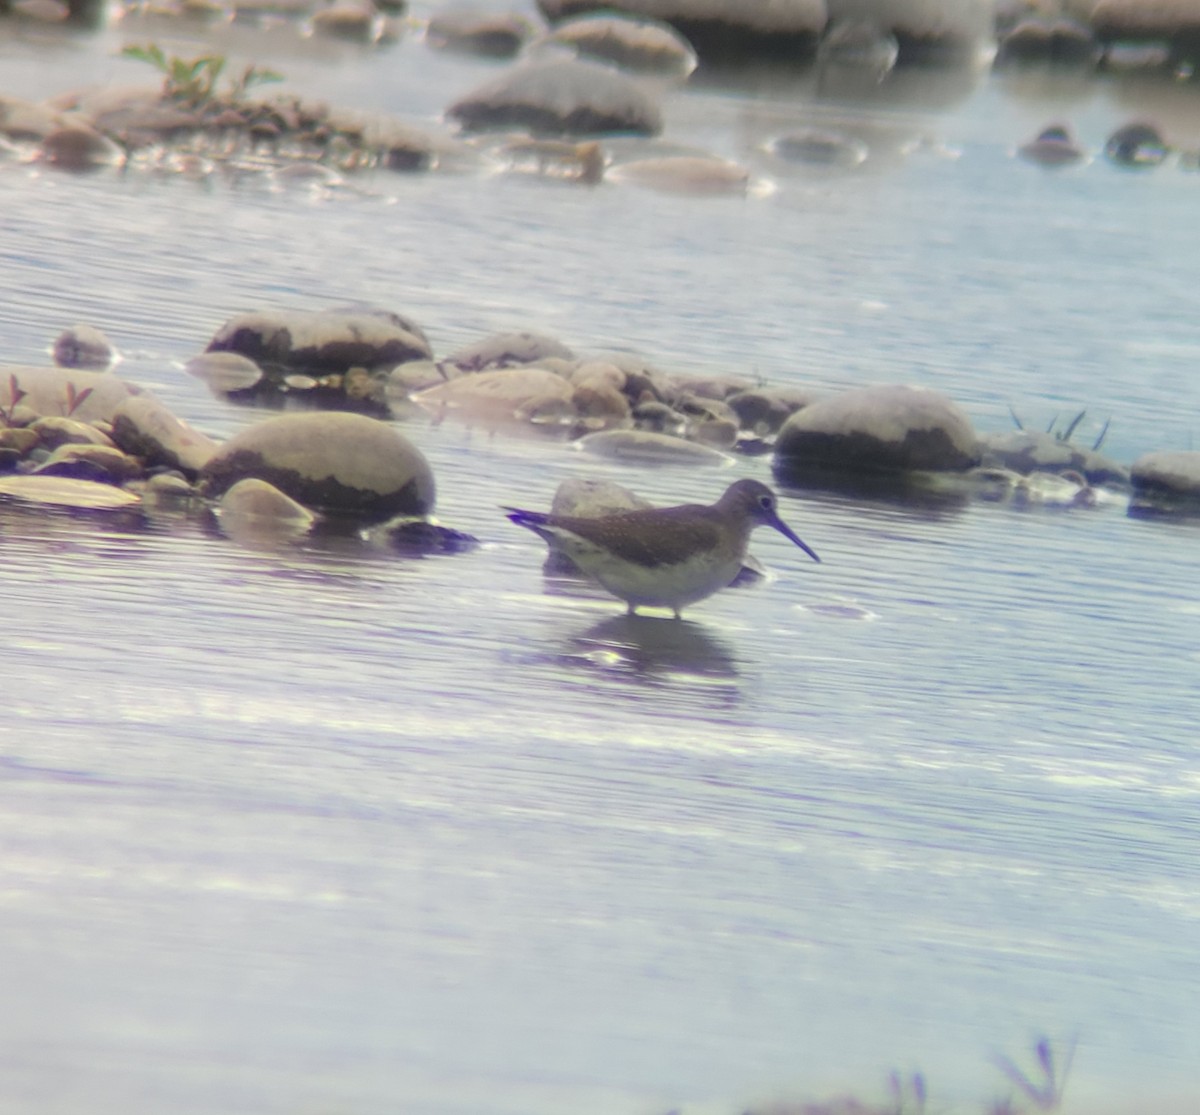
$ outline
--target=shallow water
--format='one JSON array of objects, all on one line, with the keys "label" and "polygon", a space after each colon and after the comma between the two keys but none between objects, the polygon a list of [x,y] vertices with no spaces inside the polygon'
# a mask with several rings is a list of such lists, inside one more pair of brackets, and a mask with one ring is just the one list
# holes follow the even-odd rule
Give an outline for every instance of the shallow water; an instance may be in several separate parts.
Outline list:
[{"label": "shallow water", "polygon": [[[882,1098],[888,1071],[925,1072],[936,1109],[973,1111],[1007,1089],[990,1056],[1003,1051],[1029,1068],[1036,1036],[1077,1043],[1066,1110],[1189,1110],[1200,1088],[1196,526],[1125,518],[1121,504],[1065,513],[949,501],[914,507],[814,493],[784,493],[783,515],[824,558],[818,567],[767,531],[754,540],[770,580],[706,600],[682,622],[625,619],[613,600],[541,577],[541,544],[503,521],[500,504],[543,504],[567,475],[610,475],[659,503],[713,498],[734,474],[767,476],[765,459],[716,470],[620,467],[558,443],[399,418],[435,468],[440,519],[483,540],[471,554],[413,560],[350,540],[224,539],[202,515],[160,509],[143,522],[0,508],[5,616],[0,994],[0,1095],[14,1111],[377,1112],[738,1111],[755,1099],[846,1091]],[[70,177],[11,159],[0,163],[0,327],[6,363],[40,363],[57,332],[81,319],[104,328],[126,355],[119,372],[216,437],[262,416],[213,398],[180,368],[234,312],[367,301],[414,315],[440,353],[499,328],[544,329],[583,351],[633,349],[668,367],[753,374],[790,384],[923,383],[949,393],[984,431],[1010,427],[1009,405],[1036,428],[1088,408],[1081,441],[1113,418],[1105,450],[1127,463],[1148,449],[1192,447],[1200,388],[1193,373],[1197,178],[1173,164],[1139,175],[1103,162],[1050,175],[1011,156],[1047,120],[1068,117],[1091,146],[1141,108],[1186,129],[1196,94],[1188,86],[1124,83],[1039,86],[984,74],[908,82],[901,103],[869,112],[879,158],[850,173],[789,166],[760,150],[773,134],[851,111],[813,104],[803,81],[707,79],[668,100],[668,137],[748,161],[761,185],[747,199],[682,197],[615,185],[588,191],[516,175],[377,176],[328,193],[137,174]],[[414,37],[378,55],[251,41],[300,91],[427,122],[496,66],[433,55]],[[12,35],[0,42],[3,93],[47,96],[82,81],[143,78],[114,52],[141,31],[119,27],[63,41]]]}]

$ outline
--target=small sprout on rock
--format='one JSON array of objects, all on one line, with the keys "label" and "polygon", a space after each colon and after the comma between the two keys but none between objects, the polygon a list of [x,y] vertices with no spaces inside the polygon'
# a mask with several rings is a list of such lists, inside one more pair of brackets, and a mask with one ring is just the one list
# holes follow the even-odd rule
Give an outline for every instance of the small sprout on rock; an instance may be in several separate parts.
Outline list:
[{"label": "small sprout on rock", "polygon": [[93,393],[93,388],[87,387],[78,391],[74,383],[68,382],[66,386],[66,404],[65,417],[71,417],[75,412]]},{"label": "small sprout on rock", "polygon": [[[1074,1039],[1068,1045],[1061,1069],[1056,1065],[1054,1049],[1047,1037],[1042,1037],[1036,1043],[1034,1048],[1040,1081],[1036,1082],[1028,1076],[1008,1058],[1001,1054],[993,1055],[993,1062],[1015,1087],[1019,1089],[1032,1104],[1035,1110],[1045,1112],[1055,1111],[1060,1107],[1075,1048]],[[1008,1099],[993,1107],[994,1115],[1003,1115],[1017,1110]]]},{"label": "small sprout on rock", "polygon": [[[195,106],[204,105],[217,99],[217,82],[227,63],[224,55],[203,55],[190,59],[166,55],[157,44],[151,43],[144,46],[132,45],[124,48],[121,55],[152,65],[164,75],[163,97]],[[240,100],[251,87],[282,81],[284,77],[274,71],[249,65],[239,78],[229,83],[228,100],[235,101]]]},{"label": "small sprout on rock", "polygon": [[5,426],[11,426],[14,412],[19,403],[27,396],[27,392],[22,389],[15,374],[11,374],[9,384],[10,401],[7,408],[0,408],[0,417],[3,417]]}]

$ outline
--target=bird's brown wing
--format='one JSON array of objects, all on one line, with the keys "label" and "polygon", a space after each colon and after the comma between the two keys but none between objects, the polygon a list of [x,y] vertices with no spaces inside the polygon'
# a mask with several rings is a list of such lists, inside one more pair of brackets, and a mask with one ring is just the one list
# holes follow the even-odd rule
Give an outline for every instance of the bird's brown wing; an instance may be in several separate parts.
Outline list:
[{"label": "bird's brown wing", "polygon": [[[696,513],[710,510],[693,506],[653,510],[648,517],[645,512],[634,512],[597,518],[553,517],[551,522],[598,546],[605,548],[618,558],[650,568],[679,564],[694,554],[715,549],[720,541],[720,531],[711,517]],[[688,513],[684,515],[670,514],[677,511]]]}]

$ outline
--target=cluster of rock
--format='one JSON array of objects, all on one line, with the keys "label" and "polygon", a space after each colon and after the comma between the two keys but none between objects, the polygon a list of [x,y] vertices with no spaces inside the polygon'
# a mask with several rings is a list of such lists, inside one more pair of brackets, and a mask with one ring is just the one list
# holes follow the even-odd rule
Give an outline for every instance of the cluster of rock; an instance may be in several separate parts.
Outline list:
[{"label": "cluster of rock", "polygon": [[[101,332],[82,326],[63,334],[53,348],[62,366],[0,368],[0,498],[94,510],[135,510],[148,501],[184,500],[212,510],[223,524],[270,522],[291,533],[318,525],[376,531],[395,545],[455,551],[474,540],[430,521],[435,501],[434,475],[419,449],[389,421],[398,411],[516,431],[550,431],[584,450],[644,465],[726,465],[734,453],[771,455],[775,479],[793,489],[824,487],[905,496],[916,490],[1025,505],[1085,507],[1120,498],[1134,515],[1200,513],[1200,451],[1155,452],[1140,458],[1131,469],[1069,440],[1079,419],[1064,432],[977,433],[962,409],[936,390],[903,385],[860,386],[829,394],[766,387],[735,378],[669,374],[631,356],[581,357],[557,339],[526,332],[491,336],[435,361],[425,332],[404,314],[352,307],[313,313],[242,314],[219,329],[207,351],[186,365],[223,396],[280,406],[301,403],[307,406],[261,420],[219,445],[175,417],[157,398],[120,379],[110,368],[116,354]],[[563,495],[572,514],[638,507],[631,492],[586,487]]]},{"label": "cluster of rock", "polygon": [[193,503],[213,512],[231,534],[247,522],[291,533],[309,531],[315,524],[356,531],[378,526],[389,543],[426,549],[458,549],[474,540],[430,522],[436,496],[433,474],[422,453],[391,423],[358,414],[332,411],[282,414],[257,422],[220,445],[176,418],[158,399],[108,371],[55,367],[0,368],[0,498],[79,511],[135,513],[150,505]]},{"label": "cluster of rock", "polygon": [[[67,94],[42,104],[0,96],[0,140],[50,165],[76,171],[120,164],[196,176],[265,174],[280,184],[342,186],[344,174],[366,170],[423,171],[449,165],[535,173],[592,184],[607,180],[689,192],[744,194],[754,185],[747,167],[711,155],[658,150],[650,142],[663,132],[662,94],[700,66],[769,58],[817,68],[819,91],[843,83],[875,90],[894,67],[914,62],[975,63],[1000,33],[1000,59],[1022,63],[1108,57],[1102,35],[1118,35],[1120,3],[1070,4],[1051,19],[1044,4],[1009,4],[996,24],[991,3],[976,0],[740,0],[541,0],[542,26],[523,14],[450,9],[424,22],[424,42],[431,48],[518,59],[517,63],[453,101],[444,112],[459,132],[442,134],[387,115],[342,111],[295,96],[250,97],[248,88],[264,75],[252,67],[240,78],[202,84],[167,77],[160,88],[122,88]],[[341,2],[312,13],[304,3],[256,0],[232,7],[198,0],[130,7],[127,27],[141,17],[234,20],[307,19],[307,31],[367,43],[393,42],[406,24],[396,19],[403,6]],[[868,156],[862,137],[806,128],[801,134],[768,139],[763,154],[788,161],[853,168]],[[1104,149],[1111,161],[1130,166],[1155,165],[1170,153],[1170,144],[1147,123],[1114,132]],[[1021,148],[1022,156],[1053,167],[1081,161],[1088,155],[1063,126],[1055,126]],[[1172,59],[1192,40],[1183,14],[1170,33]],[[1161,33],[1166,17],[1135,24],[1129,35]],[[643,146],[602,144],[605,137],[641,137]]]}]

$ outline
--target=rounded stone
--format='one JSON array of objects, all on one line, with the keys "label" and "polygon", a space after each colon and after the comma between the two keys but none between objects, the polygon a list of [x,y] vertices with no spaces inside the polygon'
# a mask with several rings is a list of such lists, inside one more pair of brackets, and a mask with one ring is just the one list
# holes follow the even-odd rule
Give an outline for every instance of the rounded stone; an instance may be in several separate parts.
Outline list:
[{"label": "rounded stone", "polygon": [[531,22],[523,16],[515,13],[495,13],[479,11],[449,10],[432,15],[426,28],[425,43],[432,48],[472,54],[493,58],[510,58],[516,55],[533,35],[534,28]]},{"label": "rounded stone", "polygon": [[83,323],[64,331],[57,339],[53,347],[53,356],[56,364],[62,367],[103,370],[115,363],[118,357],[116,348],[105,334],[98,328]]},{"label": "rounded stone", "polygon": [[537,366],[524,366],[499,369],[461,376],[413,395],[412,400],[428,410],[447,415],[503,421],[517,419],[522,412],[565,404],[569,412],[574,389],[568,380],[554,372]]},{"label": "rounded stone", "polygon": [[280,415],[251,426],[221,445],[202,471],[202,492],[208,498],[219,498],[239,480],[252,477],[265,481],[309,509],[334,517],[352,518],[368,525],[402,515],[429,515],[435,504],[435,485],[431,469],[420,451],[390,424],[362,415],[344,412],[317,412]]},{"label": "rounded stone", "polygon": [[189,360],[184,366],[186,372],[206,382],[211,390],[222,395],[250,389],[257,385],[263,377],[263,371],[256,362],[238,352],[207,352]]},{"label": "rounded stone", "polygon": [[153,467],[164,467],[178,470],[191,478],[195,478],[217,449],[217,442],[179,420],[160,400],[151,395],[143,394],[130,397],[116,409],[112,418],[113,440],[124,452],[140,457]]},{"label": "rounded stone", "polygon": [[955,471],[972,467],[980,461],[977,439],[967,415],[950,399],[931,389],[905,385],[881,385],[853,389],[815,402],[790,417],[779,432],[775,453],[775,471],[788,478],[813,473],[836,474],[882,474],[918,471]]},{"label": "rounded stone", "polygon": [[1067,126],[1060,124],[1054,124],[1045,128],[1032,140],[1018,147],[1018,154],[1026,160],[1045,167],[1053,168],[1077,163],[1086,157],[1086,151],[1078,145]]},{"label": "rounded stone", "polygon": [[779,430],[790,416],[814,401],[813,395],[800,389],[776,389],[760,388],[738,392],[725,400],[737,416],[741,429],[759,436],[774,434]]},{"label": "rounded stone", "polygon": [[1191,514],[1200,513],[1200,451],[1194,450],[1153,451],[1137,459],[1130,470],[1133,495],[1129,510],[1132,515],[1165,514],[1175,512]]},{"label": "rounded stone", "polygon": [[315,516],[305,507],[266,481],[251,476],[238,481],[227,490],[219,501],[218,514],[275,520],[307,526],[315,522]]},{"label": "rounded stone", "polygon": [[985,434],[980,437],[981,463],[984,467],[1001,467],[1025,475],[1035,472],[1058,472],[1071,471],[1080,473],[1092,484],[1123,485],[1130,483],[1129,469],[1091,449],[1078,446],[1044,431],[1019,430],[1001,434]]},{"label": "rounded stone", "polygon": [[661,21],[607,13],[572,18],[559,23],[542,40],[572,49],[579,55],[615,65],[633,72],[685,78],[697,67],[696,53],[685,37],[669,24]]},{"label": "rounded stone", "polygon": [[265,372],[311,374],[314,376],[341,374],[353,367],[376,369],[390,368],[409,360],[432,358],[432,351],[422,329],[405,316],[390,312],[351,308],[310,312],[275,310],[237,315],[223,325],[207,346],[207,352],[236,352],[256,362]]},{"label": "rounded stone", "polygon": [[124,160],[124,154],[121,148],[109,138],[92,128],[82,124],[70,123],[62,126],[47,134],[41,145],[41,158],[49,164],[71,171],[85,171],[105,166],[118,165]]},{"label": "rounded stone", "polygon": [[138,462],[114,446],[102,444],[63,444],[56,449],[44,463],[39,471],[59,465],[81,462],[101,470],[117,483],[123,483],[141,475],[142,467]]},{"label": "rounded stone", "polygon": [[802,61],[813,56],[828,19],[826,0],[537,0],[540,10],[553,24],[567,17],[601,11],[659,20],[671,25],[689,42],[701,60],[715,63],[743,61],[750,58]]},{"label": "rounded stone", "polygon": [[593,135],[609,133],[658,134],[663,128],[662,114],[656,102],[637,81],[609,67],[579,59],[553,60],[526,63],[469,93],[449,108],[447,114],[469,130],[521,128],[543,135]]},{"label": "rounded stone", "polygon": [[27,428],[37,434],[41,447],[52,450],[67,444],[106,446],[113,444],[108,437],[89,423],[69,418],[54,416],[46,416],[38,419]]},{"label": "rounded stone", "polygon": [[[568,478],[560,483],[552,500],[551,514],[562,516],[600,517],[652,507],[651,503],[630,490],[612,481],[588,478]],[[575,562],[552,541],[548,541],[548,554],[543,567],[544,572],[553,575],[577,575],[581,572]]]},{"label": "rounded stone", "polygon": [[492,335],[456,350],[447,357],[444,362],[466,372],[473,372],[536,363],[548,358],[574,359],[574,352],[555,337],[532,332],[510,332]]},{"label": "rounded stone", "polygon": [[1133,168],[1150,168],[1160,165],[1170,153],[1171,148],[1155,125],[1143,122],[1134,122],[1122,126],[1112,133],[1105,145],[1105,156],[1117,165]]}]

